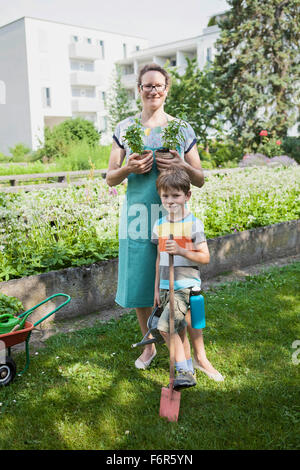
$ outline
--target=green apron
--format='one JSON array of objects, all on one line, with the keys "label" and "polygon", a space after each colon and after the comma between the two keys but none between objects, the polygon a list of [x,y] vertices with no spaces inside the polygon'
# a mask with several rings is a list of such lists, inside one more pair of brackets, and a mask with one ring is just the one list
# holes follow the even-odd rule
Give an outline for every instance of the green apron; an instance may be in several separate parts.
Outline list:
[{"label": "green apron", "polygon": [[144,146],[144,148],[153,152],[154,161],[151,171],[147,174],[137,174],[131,173],[128,177],[128,183],[125,201],[121,213],[119,229],[119,254],[118,277],[118,285],[116,297],[116,302],[123,307],[152,307],[154,302],[155,264],[156,264],[157,246],[151,242],[152,229],[156,219],[162,217],[166,213],[161,204],[161,200],[156,189],[156,180],[159,174],[155,160],[155,152],[158,148]]}]

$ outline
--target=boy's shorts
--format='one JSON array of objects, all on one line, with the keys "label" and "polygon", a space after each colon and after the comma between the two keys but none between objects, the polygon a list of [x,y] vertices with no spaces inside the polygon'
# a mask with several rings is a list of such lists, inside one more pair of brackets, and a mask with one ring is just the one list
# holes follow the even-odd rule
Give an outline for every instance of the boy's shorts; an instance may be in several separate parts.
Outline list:
[{"label": "boy's shorts", "polygon": [[[190,308],[189,301],[190,293],[190,289],[179,289],[174,292],[174,323],[175,331],[178,332],[185,328],[187,326],[187,322],[185,320],[185,315]],[[160,289],[160,305],[163,310],[160,317],[157,325],[157,329],[167,333],[169,333],[169,290]]]}]

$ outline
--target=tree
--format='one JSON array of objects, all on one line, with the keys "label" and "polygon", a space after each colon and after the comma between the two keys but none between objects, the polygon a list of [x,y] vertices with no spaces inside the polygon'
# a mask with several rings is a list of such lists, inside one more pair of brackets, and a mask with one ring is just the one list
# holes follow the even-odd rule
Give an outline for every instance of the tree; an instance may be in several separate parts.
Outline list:
[{"label": "tree", "polygon": [[214,80],[219,89],[221,95],[219,112],[222,112],[231,125],[234,137],[250,147],[255,147],[258,143],[260,129],[267,129],[270,134],[275,134],[283,139],[287,134],[288,128],[295,124],[297,117],[297,107],[295,103],[299,103],[299,38],[300,28],[299,18],[300,4],[299,0],[227,0],[231,8],[218,22],[221,32],[220,36],[216,43],[217,52],[214,63]]},{"label": "tree", "polygon": [[117,124],[119,122],[133,114],[134,110],[133,111],[132,101],[128,93],[127,89],[123,86],[122,81],[122,76],[120,66],[116,65],[115,70],[113,74],[113,83],[108,95],[107,107],[108,109],[108,117],[111,129],[113,130]]},{"label": "tree", "polygon": [[217,90],[212,80],[212,71],[210,67],[200,70],[197,64],[197,59],[190,59],[186,56],[187,66],[182,76],[175,70],[169,70],[172,80],[172,84],[165,106],[166,112],[176,117],[185,119],[192,125],[197,137],[203,145],[206,145],[209,137],[210,131],[221,131],[220,123],[214,103],[217,99]]}]

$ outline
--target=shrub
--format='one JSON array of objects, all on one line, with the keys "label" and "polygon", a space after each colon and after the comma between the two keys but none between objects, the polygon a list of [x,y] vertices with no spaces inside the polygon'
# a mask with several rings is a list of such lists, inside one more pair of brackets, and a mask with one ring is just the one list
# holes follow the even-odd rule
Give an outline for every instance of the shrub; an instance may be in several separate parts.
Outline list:
[{"label": "shrub", "polygon": [[63,157],[58,158],[55,163],[56,171],[70,171],[89,170],[93,166],[98,169],[103,168],[104,169],[108,167],[108,163],[110,152],[111,146],[90,146],[86,140],[81,141],[73,143],[69,145],[67,154]]},{"label": "shrub", "polygon": [[11,159],[16,162],[21,161],[25,161],[28,154],[30,153],[31,149],[23,144],[21,143],[19,143],[14,146],[15,147],[10,147],[9,150],[13,158]]},{"label": "shrub", "polygon": [[238,145],[234,144],[231,140],[213,140],[209,142],[208,150],[212,160],[215,167],[219,166],[236,166],[243,153],[242,148]]},{"label": "shrub", "polygon": [[18,299],[14,297],[7,296],[4,294],[0,292],[0,315],[5,314],[10,314],[17,315],[23,308],[22,302]]},{"label": "shrub", "polygon": [[8,162],[12,160],[12,156],[7,156],[0,152],[0,162]]},{"label": "shrub", "polygon": [[282,147],[282,148],[285,154],[294,159],[299,165],[300,163],[300,137],[287,137],[283,140]]},{"label": "shrub", "polygon": [[76,142],[80,142],[84,140],[91,146],[98,144],[100,135],[94,126],[90,121],[80,118],[76,118],[74,119],[68,119],[51,129],[49,127],[45,127],[44,134],[44,142],[43,146],[39,151],[39,157],[41,158],[46,157],[49,161],[67,155],[70,144]]}]

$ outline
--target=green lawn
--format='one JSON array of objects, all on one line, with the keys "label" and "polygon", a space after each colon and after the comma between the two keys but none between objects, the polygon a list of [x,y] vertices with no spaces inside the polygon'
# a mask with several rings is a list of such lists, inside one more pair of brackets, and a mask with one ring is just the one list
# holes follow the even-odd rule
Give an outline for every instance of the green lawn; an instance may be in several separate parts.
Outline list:
[{"label": "green lawn", "polygon": [[[199,371],[197,387],[181,391],[181,403],[178,423],[170,423],[159,417],[160,388],[168,383],[168,353],[165,345],[158,345],[159,352],[150,370],[140,371],[134,368],[134,361],[138,354],[137,350],[131,349],[131,344],[141,337],[134,312],[106,324],[99,322],[95,327],[70,333],[52,336],[44,349],[33,355],[29,369],[22,377],[18,377],[11,385],[0,390],[0,449],[166,449],[299,449],[299,365],[292,364],[293,342],[300,339],[299,319],[300,305],[299,287],[300,283],[300,262],[287,267],[270,271],[258,276],[248,277],[245,282],[227,284],[212,290],[206,295],[207,327],[204,331],[208,358],[227,377],[223,383],[215,383]],[[15,357],[20,371],[24,363],[24,353]]]}]

